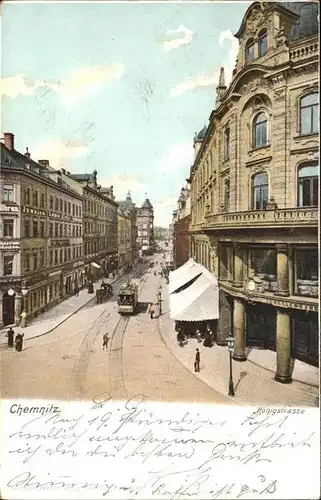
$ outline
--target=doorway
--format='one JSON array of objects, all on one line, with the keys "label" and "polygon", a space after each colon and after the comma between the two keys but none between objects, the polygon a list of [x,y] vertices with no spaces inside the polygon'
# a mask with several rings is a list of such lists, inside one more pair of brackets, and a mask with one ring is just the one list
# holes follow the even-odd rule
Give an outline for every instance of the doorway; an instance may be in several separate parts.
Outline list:
[{"label": "doorway", "polygon": [[6,326],[12,324],[14,324],[15,320],[15,294],[11,296],[6,293],[3,296],[3,325]]},{"label": "doorway", "polygon": [[268,305],[256,303],[255,305],[248,305],[247,308],[246,335],[246,343],[247,347],[253,347],[275,351],[276,351],[276,311],[274,307]]}]

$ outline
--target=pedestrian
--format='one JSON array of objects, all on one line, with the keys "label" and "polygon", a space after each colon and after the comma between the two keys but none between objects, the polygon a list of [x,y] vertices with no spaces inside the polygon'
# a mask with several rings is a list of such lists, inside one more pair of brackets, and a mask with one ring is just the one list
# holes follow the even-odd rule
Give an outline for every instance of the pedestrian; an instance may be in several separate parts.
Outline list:
[{"label": "pedestrian", "polygon": [[23,310],[20,316],[21,318],[20,326],[23,328],[25,328],[27,325],[27,314],[25,310]]},{"label": "pedestrian", "polygon": [[109,338],[107,333],[106,332],[103,336],[103,350],[105,350],[105,348],[108,349],[108,344]]},{"label": "pedestrian", "polygon": [[196,352],[194,366],[194,371],[196,372],[200,372],[200,353],[198,348],[197,347]]},{"label": "pedestrian", "polygon": [[155,305],[152,303],[149,304],[149,309],[150,319],[153,319],[154,318],[155,310]]},{"label": "pedestrian", "polygon": [[77,296],[79,296],[79,290],[77,285],[75,285],[74,290],[74,294]]},{"label": "pedestrian", "polygon": [[14,330],[10,327],[6,335],[7,338],[8,336],[8,347],[13,347],[14,345]]},{"label": "pedestrian", "polygon": [[15,342],[15,349],[20,352],[22,351],[23,344],[23,340],[24,334],[19,333],[16,335]]}]

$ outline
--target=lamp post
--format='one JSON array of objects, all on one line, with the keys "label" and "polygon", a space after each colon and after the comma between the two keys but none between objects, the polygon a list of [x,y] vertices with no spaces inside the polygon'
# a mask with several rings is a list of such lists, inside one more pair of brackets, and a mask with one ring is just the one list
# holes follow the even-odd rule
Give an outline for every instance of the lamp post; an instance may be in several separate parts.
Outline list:
[{"label": "lamp post", "polygon": [[226,339],[227,341],[228,348],[229,352],[229,386],[228,395],[231,396],[235,396],[234,384],[233,382],[232,363],[232,355],[234,347],[235,339],[231,336]]},{"label": "lamp post", "polygon": [[160,317],[162,313],[162,300],[163,302],[162,295],[162,286],[160,285],[157,295],[158,295],[159,312]]}]

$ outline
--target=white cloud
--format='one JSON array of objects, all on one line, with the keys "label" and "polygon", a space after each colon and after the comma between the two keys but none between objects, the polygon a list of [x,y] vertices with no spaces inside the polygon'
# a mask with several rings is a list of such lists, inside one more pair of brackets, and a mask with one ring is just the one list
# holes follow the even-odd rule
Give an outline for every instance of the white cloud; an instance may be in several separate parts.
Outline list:
[{"label": "white cloud", "polygon": [[40,81],[36,81],[34,84],[28,85],[28,81],[25,75],[19,74],[11,77],[5,77],[0,79],[0,96],[6,96],[13,99],[21,95],[31,95],[40,87],[44,85],[44,82]]},{"label": "white cloud", "polygon": [[237,39],[232,34],[231,30],[225,30],[220,33],[218,42],[221,47],[224,47],[224,43],[227,39],[231,42],[231,46],[228,52],[228,56],[226,62],[224,63],[225,73],[226,84],[228,85],[232,78],[232,73],[235,66],[236,60],[238,55],[239,43]]},{"label": "white cloud", "polygon": [[[217,68],[212,74],[204,75],[200,75],[196,77],[187,79],[171,89],[170,93],[170,97],[176,97],[185,93],[185,92],[192,91],[198,88],[207,87],[213,87],[218,84],[220,72],[220,68]],[[228,52],[227,59],[219,66],[223,66],[225,70],[225,81],[227,86],[230,82],[238,53],[238,40],[235,38],[230,30],[225,30],[220,33],[218,40],[219,45],[223,47],[226,40],[231,41],[231,46]]]},{"label": "white cloud", "polygon": [[38,80],[30,85],[27,78],[24,74],[19,74],[12,77],[0,78],[0,95],[8,97],[12,99],[22,95],[33,95],[38,88],[48,88],[54,91],[61,99],[64,104],[68,106],[75,104],[81,100],[89,94],[99,90],[102,85],[105,81],[122,78],[125,66],[121,63],[117,63],[109,66],[82,68],[71,73],[70,77],[62,82],[50,83],[52,82]]},{"label": "white cloud", "polygon": [[67,140],[57,140],[39,146],[35,148],[35,150],[31,152],[33,158],[38,159],[49,159],[50,164],[53,168],[57,168],[62,167],[65,162],[69,160],[83,156],[89,154],[91,150],[84,144],[79,141]]},{"label": "white cloud", "polygon": [[169,51],[177,48],[183,45],[186,45],[191,43],[194,37],[194,32],[183,25],[179,25],[178,29],[174,30],[167,30],[166,35],[170,37],[177,34],[182,34],[182,36],[178,38],[171,38],[168,40],[163,40],[162,44],[164,51]]},{"label": "white cloud", "polygon": [[100,67],[82,68],[75,71],[71,74],[69,78],[60,83],[46,83],[46,86],[56,92],[62,100],[65,105],[73,105],[85,97],[89,94],[99,90],[99,89],[105,81],[116,79],[120,79],[122,77],[124,70],[124,66],[121,62],[110,66]]},{"label": "white cloud", "polygon": [[[101,185],[106,187],[110,186],[114,186],[114,193],[117,200],[124,200],[129,190],[130,192],[136,196],[147,190],[147,185],[137,176],[130,174],[122,174],[116,175],[109,176],[98,181]],[[133,196],[133,201],[135,204],[135,196]]]},{"label": "white cloud", "polygon": [[189,141],[185,143],[180,143],[173,146],[163,155],[161,160],[158,166],[157,165],[157,170],[163,173],[170,173],[174,170],[177,170],[183,167],[187,170],[190,166],[193,161],[194,154],[192,141]]},{"label": "white cloud", "polygon": [[155,225],[157,226],[168,227],[172,220],[172,213],[176,207],[177,201],[177,196],[171,196],[160,202],[154,204],[154,209]]}]

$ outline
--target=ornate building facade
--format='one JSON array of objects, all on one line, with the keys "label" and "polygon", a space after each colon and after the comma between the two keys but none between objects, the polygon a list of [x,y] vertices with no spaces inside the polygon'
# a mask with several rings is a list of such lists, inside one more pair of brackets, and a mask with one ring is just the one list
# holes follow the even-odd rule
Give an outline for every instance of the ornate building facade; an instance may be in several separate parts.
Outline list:
[{"label": "ornate building facade", "polygon": [[8,132],[5,136],[5,143],[1,145],[1,197],[0,272],[0,323],[4,325],[19,323],[22,310],[26,311],[27,317],[31,318],[71,294],[83,268],[82,243],[82,196],[63,182],[60,175],[49,168],[49,163],[45,160],[37,162],[32,160],[28,151],[23,155],[14,148],[14,135]]},{"label": "ornate building facade", "polygon": [[173,260],[175,267],[180,267],[190,258],[191,248],[191,237],[189,232],[189,228],[191,220],[190,190],[190,185],[187,183],[186,187],[182,188],[177,204],[177,208],[173,213],[173,235],[172,239],[173,243]]},{"label": "ornate building facade", "polygon": [[136,209],[131,197],[131,193],[129,191],[125,200],[118,202],[119,206],[118,211],[118,258],[119,270],[125,270],[136,262],[137,256],[137,234]]},{"label": "ornate building facade", "polygon": [[291,382],[294,359],[318,366],[318,228],[319,144],[318,5],[311,3],[262,3],[254,2],[247,11],[236,35],[239,41],[239,53],[231,83],[226,87],[222,70],[217,92],[217,100],[206,131],[194,139],[196,157],[190,173],[192,208],[191,236],[193,256],[217,275],[220,283],[220,314],[218,339],[222,344],[233,331],[235,339],[234,360],[246,360],[248,349],[259,348],[276,351],[276,380],[285,383]]},{"label": "ornate building facade", "polygon": [[152,254],[154,251],[155,244],[154,235],[154,210],[150,201],[147,197],[141,207],[136,209],[137,238],[137,246],[140,253],[145,255]]}]

